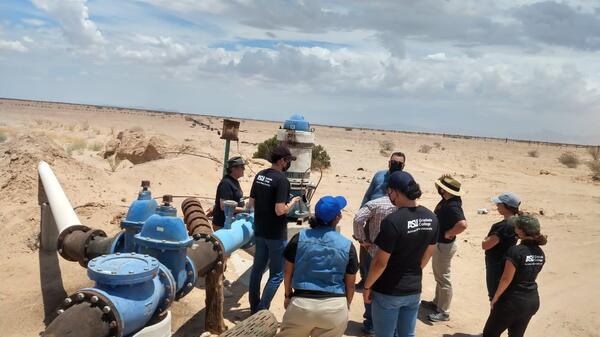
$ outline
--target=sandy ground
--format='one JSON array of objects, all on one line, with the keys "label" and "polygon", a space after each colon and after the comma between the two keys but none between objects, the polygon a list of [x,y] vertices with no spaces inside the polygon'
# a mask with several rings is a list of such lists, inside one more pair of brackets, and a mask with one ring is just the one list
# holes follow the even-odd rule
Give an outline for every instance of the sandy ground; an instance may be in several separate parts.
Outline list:
[{"label": "sandy ground", "polygon": [[[437,136],[316,126],[316,140],[330,153],[332,166],[326,171],[315,197],[342,194],[350,201],[342,221],[342,232],[350,237],[352,219],[370,179],[375,171],[386,166],[387,157],[380,154],[380,141],[392,141],[394,149],[407,153],[406,170],[413,174],[425,191],[420,203],[430,208],[434,207],[438,199],[433,187],[433,180],[443,173],[452,173],[464,183],[464,208],[470,227],[459,238],[460,246],[453,263],[454,296],[451,321],[432,325],[421,320],[417,321],[417,335],[422,336],[464,337],[480,333],[489,311],[484,278],[484,257],[480,244],[490,225],[500,218],[489,201],[491,196],[509,190],[520,194],[525,210],[545,213],[539,218],[550,242],[546,247],[547,263],[538,279],[541,296],[541,308],[530,324],[527,336],[600,336],[600,291],[596,283],[600,276],[600,184],[592,181],[585,164],[570,170],[556,160],[567,149],[587,161],[589,157],[583,148],[473,139],[460,139]],[[124,162],[113,173],[107,161],[98,155],[99,147],[126,128],[141,127],[147,134],[168,135],[180,145],[190,146],[196,152],[222,158],[224,141],[217,134],[223,123],[219,117],[194,116],[214,129],[194,126],[182,115],[71,105],[0,100],[0,131],[9,137],[0,147],[0,257],[0,330],[3,336],[32,336],[40,334],[52,317],[58,301],[80,288],[91,284],[80,265],[39,250],[39,208],[37,202],[37,163],[43,159],[50,163],[83,224],[114,234],[119,230],[119,218],[137,194],[141,179],[151,180],[154,194],[194,195],[213,197],[222,169],[219,164],[209,159],[184,155],[172,155],[167,158],[137,165]],[[200,336],[204,325],[204,290],[197,289],[172,307],[174,336]],[[280,123],[242,121],[239,144],[232,144],[232,152],[250,158],[258,143],[274,135]],[[242,278],[230,288],[234,295],[226,300],[226,319],[229,326],[248,315],[247,289]],[[346,336],[359,336],[363,310],[361,294],[357,294],[352,304]],[[242,251],[233,256],[227,275],[237,281],[251,262],[251,257]],[[242,182],[243,189],[248,194],[253,174],[264,167],[265,161],[252,161]],[[435,285],[429,265],[424,274],[422,299],[431,299]],[[271,307],[278,320],[283,316],[283,295],[281,287]],[[423,143],[433,147],[428,154],[418,152]],[[477,208],[489,208],[490,214],[477,215]],[[529,150],[538,150],[539,158],[527,156]],[[71,147],[84,140],[86,148]],[[550,174],[539,174],[544,169]]]}]

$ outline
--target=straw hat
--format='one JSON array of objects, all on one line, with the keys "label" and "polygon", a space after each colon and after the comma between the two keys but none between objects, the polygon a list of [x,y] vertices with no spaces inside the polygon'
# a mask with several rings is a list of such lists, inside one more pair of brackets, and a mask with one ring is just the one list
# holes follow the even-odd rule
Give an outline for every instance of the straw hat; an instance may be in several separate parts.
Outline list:
[{"label": "straw hat", "polygon": [[449,175],[444,175],[439,178],[439,179],[435,181],[435,185],[454,196],[460,196],[463,194],[460,189],[461,189],[461,183],[457,180],[453,178]]}]

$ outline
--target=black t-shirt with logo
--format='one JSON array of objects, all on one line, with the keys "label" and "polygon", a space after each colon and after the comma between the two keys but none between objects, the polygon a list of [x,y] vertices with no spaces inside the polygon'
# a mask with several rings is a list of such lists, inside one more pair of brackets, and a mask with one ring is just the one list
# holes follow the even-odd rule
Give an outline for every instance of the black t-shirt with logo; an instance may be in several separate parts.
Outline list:
[{"label": "black t-shirt with logo", "polygon": [[518,245],[509,248],[506,254],[506,260],[510,261],[515,266],[516,271],[512,281],[502,297],[517,296],[526,296],[530,294],[537,294],[537,287],[536,278],[545,263],[545,255],[541,248],[535,242],[525,241]]},{"label": "black t-shirt with logo", "polygon": [[408,208],[401,208],[386,217],[381,223],[380,232],[375,240],[375,244],[384,251],[391,254],[385,270],[373,286],[374,291],[389,295],[400,296],[420,293],[422,286],[422,278],[421,259],[428,246],[436,243],[438,234],[438,220],[435,214],[423,206]]},{"label": "black t-shirt with logo", "polygon": [[283,240],[287,239],[287,223],[286,214],[279,216],[275,213],[275,203],[287,203],[289,199],[290,183],[283,173],[272,168],[268,168],[259,172],[255,178],[251,190],[250,195],[255,201],[255,223],[255,235],[267,239],[279,239]]},{"label": "black t-shirt with logo", "polygon": [[435,209],[435,213],[439,221],[439,225],[438,242],[443,243],[450,243],[455,241],[456,237],[450,240],[446,239],[444,236],[445,232],[453,227],[458,222],[466,219],[462,207],[462,201],[460,197],[456,196],[447,200],[443,199],[437,205]]},{"label": "black t-shirt with logo", "polygon": [[238,202],[239,207],[244,207],[243,197],[243,193],[239,181],[227,174],[220,182],[217,189],[215,200],[215,204],[213,213],[213,217],[212,224],[218,226],[223,226],[225,221],[225,217],[224,212],[221,208],[220,201],[221,199],[226,200],[232,200]]},{"label": "black t-shirt with logo", "polygon": [[492,225],[490,230],[487,236],[496,235],[500,241],[491,249],[485,251],[486,262],[491,263],[503,263],[505,255],[509,248],[515,245],[517,241],[517,238],[515,234],[514,227],[507,222],[505,219]]}]

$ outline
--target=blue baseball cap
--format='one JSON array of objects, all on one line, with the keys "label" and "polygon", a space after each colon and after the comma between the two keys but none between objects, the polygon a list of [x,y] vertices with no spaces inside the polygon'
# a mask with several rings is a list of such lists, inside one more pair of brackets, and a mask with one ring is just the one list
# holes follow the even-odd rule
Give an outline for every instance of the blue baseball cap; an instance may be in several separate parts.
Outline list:
[{"label": "blue baseball cap", "polygon": [[333,196],[325,196],[320,199],[317,203],[315,207],[315,217],[326,223],[330,223],[332,221],[340,214],[342,209],[346,207],[347,203],[346,199],[341,196],[331,197]]},{"label": "blue baseball cap", "polygon": [[388,182],[387,187],[396,190],[405,191],[408,186],[412,183],[414,183],[414,179],[411,174],[405,171],[396,171],[390,175]]},{"label": "blue baseball cap", "polygon": [[521,203],[521,201],[519,197],[515,194],[511,192],[506,192],[494,197],[492,197],[491,200],[494,204],[497,204],[502,203],[506,205],[514,208],[518,208]]}]

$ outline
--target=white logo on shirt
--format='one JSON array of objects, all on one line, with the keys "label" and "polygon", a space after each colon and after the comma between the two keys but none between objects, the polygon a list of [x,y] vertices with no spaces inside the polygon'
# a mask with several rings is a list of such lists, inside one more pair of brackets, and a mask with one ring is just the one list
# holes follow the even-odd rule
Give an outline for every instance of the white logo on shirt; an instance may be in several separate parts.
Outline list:
[{"label": "white logo on shirt", "polygon": [[542,255],[527,255],[525,259],[525,265],[531,266],[532,265],[542,265],[544,261],[544,256]]},{"label": "white logo on shirt", "polygon": [[267,177],[263,175],[258,175],[256,179],[257,183],[262,185],[270,187],[273,179],[269,177]]},{"label": "white logo on shirt", "polygon": [[429,231],[434,229],[431,228],[432,220],[433,219],[427,218],[428,219],[418,218],[420,219],[409,220],[407,223],[407,233],[409,234],[417,232],[418,231],[425,230]]}]

